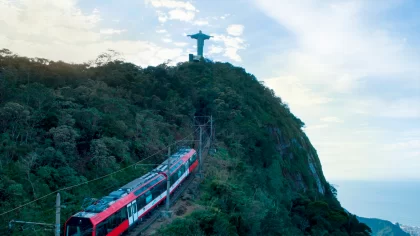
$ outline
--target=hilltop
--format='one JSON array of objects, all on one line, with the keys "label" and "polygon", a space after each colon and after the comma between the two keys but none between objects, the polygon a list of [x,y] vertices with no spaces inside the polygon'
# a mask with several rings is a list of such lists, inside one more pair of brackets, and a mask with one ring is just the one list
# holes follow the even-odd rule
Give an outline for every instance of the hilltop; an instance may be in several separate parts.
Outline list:
[{"label": "hilltop", "polygon": [[[125,62],[111,59],[95,64],[69,64],[45,59],[21,57],[3,49],[0,53],[0,126],[1,134],[0,157],[0,212],[4,212],[17,206],[61,188],[76,185],[120,170],[160,150],[165,150],[167,144],[187,136],[194,131],[192,117],[211,114],[215,117],[217,150],[207,171],[205,180],[200,187],[199,209],[158,232],[164,235],[343,235],[369,235],[369,229],[366,225],[359,223],[355,216],[345,212],[336,198],[336,191],[326,180],[316,151],[303,131],[304,123],[291,113],[287,105],[268,88],[259,82],[257,78],[243,69],[227,63],[214,62],[180,63],[175,66],[162,65],[144,68]],[[129,168],[100,180],[61,192],[64,206],[62,221],[80,209],[86,196],[99,197],[146,172],[148,167]],[[3,216],[2,222],[17,219],[32,221],[53,222],[54,216],[51,211],[55,200],[47,198]],[[164,153],[146,163],[157,163],[164,158]]]}]

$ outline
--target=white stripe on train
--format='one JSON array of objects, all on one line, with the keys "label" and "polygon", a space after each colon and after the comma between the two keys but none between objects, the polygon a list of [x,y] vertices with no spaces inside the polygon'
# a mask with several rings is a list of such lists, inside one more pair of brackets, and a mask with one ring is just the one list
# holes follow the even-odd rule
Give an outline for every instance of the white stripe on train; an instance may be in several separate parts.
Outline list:
[{"label": "white stripe on train", "polygon": [[[167,191],[165,190],[164,192],[148,204],[140,210],[137,213],[139,217],[138,218],[136,221],[144,216],[144,213],[148,211],[155,206],[158,202],[164,198],[166,198],[166,195]],[[184,174],[170,187],[170,192],[172,193],[175,188],[189,175],[189,170],[187,167],[186,170]]]}]

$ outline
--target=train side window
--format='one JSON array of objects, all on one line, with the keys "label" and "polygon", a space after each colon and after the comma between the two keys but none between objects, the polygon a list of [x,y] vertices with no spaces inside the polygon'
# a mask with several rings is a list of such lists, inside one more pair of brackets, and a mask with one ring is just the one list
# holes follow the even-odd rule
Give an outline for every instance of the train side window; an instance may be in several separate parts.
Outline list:
[{"label": "train side window", "polygon": [[147,189],[147,186],[145,186],[141,187],[138,191],[137,189],[134,193],[137,197],[139,195]]},{"label": "train side window", "polygon": [[193,154],[189,160],[189,166],[190,166],[195,162],[197,158],[196,159],[196,154],[197,153]]},{"label": "train side window", "polygon": [[97,225],[96,230],[96,235],[99,236],[106,236],[107,234],[107,232],[105,224],[106,222],[104,221]]},{"label": "train side window", "polygon": [[108,234],[111,230],[112,232],[112,221],[113,215],[109,216],[105,221],[106,225],[105,223],[105,227]]},{"label": "train side window", "polygon": [[127,209],[126,207],[125,207],[121,209],[114,214],[110,216],[106,219],[97,225],[96,230],[96,235],[99,236],[105,236],[121,224],[127,217],[126,213]]},{"label": "train side window", "polygon": [[160,191],[161,195],[165,190],[166,192],[167,185],[166,181],[162,181],[160,184]]},{"label": "train side window", "polygon": [[116,212],[116,213],[112,215],[109,218],[108,216],[107,223],[107,232],[109,233],[119,225],[118,220],[118,216],[119,212]]},{"label": "train side window", "polygon": [[127,212],[127,207],[122,207],[124,208],[120,209],[120,221],[121,223],[127,219],[128,219]]},{"label": "train side window", "polygon": [[171,183],[172,186],[178,179],[176,174],[174,174],[170,177]]},{"label": "train side window", "polygon": [[114,217],[115,227],[119,226],[123,221],[122,210],[121,208],[120,210],[116,212],[114,216],[116,217]]},{"label": "train side window", "polygon": [[145,199],[145,194],[142,195],[136,199],[137,205],[137,209],[139,210],[143,208],[146,204]]},{"label": "train side window", "polygon": [[127,206],[128,219],[129,218],[132,216],[132,209],[131,211],[132,206],[131,203],[130,206]]},{"label": "train side window", "polygon": [[152,197],[155,198],[159,195],[159,188],[158,190],[159,185],[155,185],[151,190],[152,194]]},{"label": "train side window", "polygon": [[146,204],[147,204],[153,199],[151,191],[147,191],[145,195],[146,197]]},{"label": "train side window", "polygon": [[156,185],[155,186],[152,191],[153,193],[153,198],[157,197],[163,193],[163,192],[166,188],[166,181],[162,181]]}]

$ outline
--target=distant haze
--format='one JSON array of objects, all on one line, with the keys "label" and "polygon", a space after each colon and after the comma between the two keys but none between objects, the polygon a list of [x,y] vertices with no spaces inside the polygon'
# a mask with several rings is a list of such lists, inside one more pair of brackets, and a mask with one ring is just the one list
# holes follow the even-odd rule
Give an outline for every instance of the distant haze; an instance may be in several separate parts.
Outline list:
[{"label": "distant haze", "polygon": [[396,223],[420,227],[420,216],[419,218],[420,206],[419,202],[420,196],[420,182],[393,182],[353,181],[330,181],[337,185],[338,194],[338,198],[342,206],[353,214],[368,218],[377,218],[387,220]]}]

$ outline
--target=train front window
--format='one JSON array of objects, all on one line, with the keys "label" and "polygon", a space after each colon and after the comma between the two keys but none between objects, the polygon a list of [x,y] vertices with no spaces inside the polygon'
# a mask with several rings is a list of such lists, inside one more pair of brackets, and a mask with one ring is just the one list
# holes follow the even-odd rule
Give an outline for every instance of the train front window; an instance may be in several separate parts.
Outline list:
[{"label": "train front window", "polygon": [[93,225],[90,220],[89,218],[77,217],[71,217],[68,221],[66,225],[65,232],[66,230],[65,236],[85,236],[92,235],[93,231]]},{"label": "train front window", "polygon": [[92,234],[92,228],[83,228],[79,226],[67,225],[66,236],[87,236]]}]

